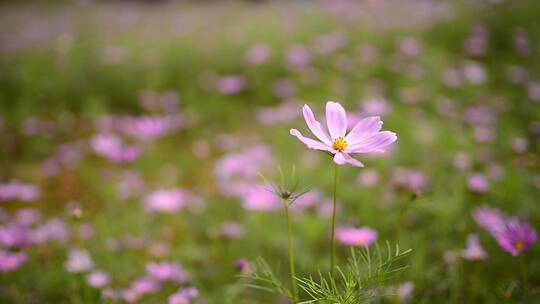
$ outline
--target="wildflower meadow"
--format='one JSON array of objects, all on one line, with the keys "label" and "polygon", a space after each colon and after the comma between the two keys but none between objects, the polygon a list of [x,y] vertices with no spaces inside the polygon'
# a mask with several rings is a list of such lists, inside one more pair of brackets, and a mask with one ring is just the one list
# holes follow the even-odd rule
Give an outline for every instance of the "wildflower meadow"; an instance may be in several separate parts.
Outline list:
[{"label": "wildflower meadow", "polygon": [[278,304],[435,303],[540,303],[540,155],[540,2],[532,0],[495,0],[139,1],[0,1],[0,303],[59,303]]}]

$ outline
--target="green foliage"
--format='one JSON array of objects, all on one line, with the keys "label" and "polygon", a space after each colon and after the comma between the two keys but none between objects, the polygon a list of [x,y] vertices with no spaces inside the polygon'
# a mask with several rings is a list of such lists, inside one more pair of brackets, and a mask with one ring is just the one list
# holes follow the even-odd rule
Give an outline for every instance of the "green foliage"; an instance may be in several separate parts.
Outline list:
[{"label": "green foliage", "polygon": [[[351,248],[347,264],[344,268],[338,267],[335,278],[329,274],[324,274],[319,270],[315,277],[311,276],[303,278],[297,278],[300,287],[304,292],[307,299],[299,302],[304,304],[313,303],[345,304],[364,303],[375,297],[385,296],[385,285],[409,266],[404,265],[404,259],[413,251],[410,249],[402,251],[397,244],[393,249],[388,241],[382,250],[377,243],[374,250],[369,247],[358,250]],[[247,286],[283,296],[291,299],[290,291],[264,259],[259,257],[256,262],[254,272],[251,277],[254,283]]]}]

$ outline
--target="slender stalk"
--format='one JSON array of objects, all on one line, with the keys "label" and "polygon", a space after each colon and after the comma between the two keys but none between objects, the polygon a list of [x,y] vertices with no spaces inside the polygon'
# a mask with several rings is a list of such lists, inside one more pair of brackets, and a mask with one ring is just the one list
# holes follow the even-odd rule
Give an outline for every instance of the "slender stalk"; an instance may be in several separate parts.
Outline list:
[{"label": "slender stalk", "polygon": [[332,217],[331,238],[331,274],[333,278],[334,273],[334,269],[335,249],[335,228],[336,208],[337,188],[338,166],[338,165],[334,163],[334,182],[333,203]]},{"label": "slender stalk", "polygon": [[296,282],[296,277],[294,261],[294,252],[292,240],[292,225],[289,212],[288,201],[284,199],[284,209],[286,217],[288,233],[288,252],[289,258],[290,276],[293,295],[293,299],[294,303],[298,303],[298,290]]},{"label": "slender stalk", "polygon": [[526,254],[522,253],[520,255],[519,261],[520,259],[520,267],[523,284],[524,290],[527,291],[529,286],[528,279],[527,269],[526,266],[525,255]]}]

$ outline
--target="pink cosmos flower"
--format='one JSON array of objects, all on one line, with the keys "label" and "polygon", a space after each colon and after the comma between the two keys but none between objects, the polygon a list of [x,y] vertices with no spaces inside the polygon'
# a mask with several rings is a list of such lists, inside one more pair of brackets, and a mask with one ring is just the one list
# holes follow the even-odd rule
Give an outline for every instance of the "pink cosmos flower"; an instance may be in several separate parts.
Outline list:
[{"label": "pink cosmos flower", "polygon": [[268,190],[265,186],[253,184],[254,185],[246,185],[241,192],[241,194],[243,201],[243,205],[244,209],[248,210],[257,211],[271,211],[275,210],[280,207],[280,202],[276,195]]},{"label": "pink cosmos flower", "polygon": [[231,76],[224,76],[218,79],[216,83],[216,90],[224,95],[231,95],[239,93],[244,90],[247,84],[245,79],[241,76],[229,75]]},{"label": "pink cosmos flower", "polygon": [[410,300],[414,292],[415,285],[411,282],[406,282],[402,284],[400,284],[397,288],[396,293],[399,300],[402,302]]},{"label": "pink cosmos flower", "polygon": [[15,216],[15,220],[17,224],[24,226],[30,226],[36,223],[40,220],[41,216],[41,214],[38,210],[31,208],[24,208],[19,210],[18,210]]},{"label": "pink cosmos flower", "polygon": [[497,241],[504,251],[509,253],[514,256],[517,256],[532,246],[537,240],[537,234],[535,230],[527,223],[522,222],[516,219],[510,219],[506,224],[505,229],[498,233],[496,237]]},{"label": "pink cosmos flower", "polygon": [[468,178],[467,185],[468,183],[468,188],[472,191],[478,193],[484,193],[488,191],[489,189],[489,183],[485,177],[481,174],[471,174]]},{"label": "pink cosmos flower", "polygon": [[486,206],[482,206],[477,208],[473,211],[473,218],[476,224],[488,231],[488,232],[494,236],[503,230],[505,226],[505,216],[499,211],[493,208]]},{"label": "pink cosmos flower", "polygon": [[66,224],[62,219],[54,217],[50,217],[45,224],[39,226],[33,231],[32,236],[32,242],[35,244],[40,244],[44,243],[48,241],[53,241],[61,243],[66,242],[69,237],[69,232],[67,228]]},{"label": "pink cosmos flower", "polygon": [[335,231],[336,235],[336,239],[340,242],[345,245],[363,247],[367,247],[377,239],[377,232],[374,230],[367,227],[360,228],[342,227],[338,227]]},{"label": "pink cosmos flower", "polygon": [[187,288],[181,289],[177,292],[173,294],[169,297],[168,302],[170,304],[188,304],[190,303],[192,298],[194,298],[198,296],[198,292],[196,288],[190,287],[191,288]]},{"label": "pink cosmos flower", "polygon": [[508,216],[495,209],[484,206],[474,210],[473,217],[477,224],[488,231],[497,241],[503,250],[514,256],[517,256],[532,246],[537,240],[537,232],[527,223],[523,222],[516,218]]},{"label": "pink cosmos flower", "polygon": [[0,250],[0,272],[11,272],[16,270],[17,269],[26,261],[27,257],[26,253],[22,252],[11,252]]},{"label": "pink cosmos flower", "polygon": [[30,184],[24,184],[17,181],[10,181],[12,182],[0,184],[0,201],[18,200],[28,202],[33,201],[39,199],[41,194],[40,190],[37,186]]},{"label": "pink cosmos flower", "polygon": [[106,272],[100,271],[94,271],[92,272],[86,276],[86,280],[89,285],[94,288],[102,288],[109,284],[110,279]]},{"label": "pink cosmos flower", "polygon": [[184,271],[180,265],[175,263],[169,263],[164,262],[160,263],[149,263],[145,266],[150,277],[160,282],[167,281],[173,281],[179,283],[184,283],[188,281],[189,277],[188,273]]},{"label": "pink cosmos flower", "polygon": [[339,165],[350,164],[356,167],[364,167],[361,162],[351,157],[350,154],[361,153],[384,153],[389,145],[396,141],[397,137],[395,133],[388,131],[380,131],[383,123],[378,116],[367,117],[361,120],[347,133],[347,119],[345,110],[339,103],[330,101],[326,105],[326,116],[328,133],[322,127],[322,125],[316,120],[312,111],[307,105],[304,105],[303,110],[304,119],[312,133],[317,137],[319,141],[304,137],[297,129],[291,129],[290,134],[296,137],[305,144],[309,148],[328,152],[332,154],[335,163]]},{"label": "pink cosmos flower", "polygon": [[268,45],[259,43],[252,46],[247,52],[245,57],[247,62],[254,65],[259,65],[265,63],[270,58],[272,53],[271,49]]},{"label": "pink cosmos flower", "polygon": [[475,261],[482,260],[486,260],[487,258],[487,254],[485,250],[483,248],[480,243],[477,235],[473,234],[472,234],[467,237],[467,246],[461,253],[461,255],[464,259],[469,260]]},{"label": "pink cosmos flower", "polygon": [[171,213],[176,212],[183,208],[192,197],[189,193],[183,190],[179,189],[161,189],[153,192],[149,194],[145,197],[143,202],[145,211],[150,212],[156,212]]},{"label": "pink cosmos flower", "polygon": [[87,250],[81,249],[70,249],[67,262],[65,263],[65,267],[68,272],[75,273],[79,273],[86,272],[90,270],[95,266],[90,255]]}]

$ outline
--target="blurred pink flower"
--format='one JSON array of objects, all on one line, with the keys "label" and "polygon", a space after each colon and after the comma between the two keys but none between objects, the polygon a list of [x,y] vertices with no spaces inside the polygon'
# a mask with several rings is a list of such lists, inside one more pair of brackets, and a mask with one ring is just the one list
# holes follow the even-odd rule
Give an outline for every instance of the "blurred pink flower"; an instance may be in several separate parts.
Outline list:
[{"label": "blurred pink flower", "polygon": [[249,262],[247,260],[243,258],[239,258],[236,262],[235,265],[236,269],[242,274],[245,275],[247,275],[251,274],[252,270],[251,270]]},{"label": "blurred pink flower", "polygon": [[287,61],[288,65],[294,68],[303,67],[307,65],[311,62],[311,56],[309,52],[305,47],[300,45],[295,45],[297,46],[294,46],[288,51],[287,56]]},{"label": "blurred pink flower", "polygon": [[[325,201],[318,205],[317,208],[317,215],[322,218],[330,218],[332,215],[333,206],[333,202],[329,199],[325,199]],[[336,213],[339,214],[341,213],[341,204],[337,203],[336,209]]]},{"label": "blurred pink flower", "polygon": [[527,152],[529,144],[526,138],[520,137],[513,137],[510,144],[512,149],[513,150],[517,153],[522,153]]},{"label": "blurred pink flower", "polygon": [[312,190],[306,193],[305,193],[299,197],[290,205],[290,209],[293,211],[299,211],[304,210],[308,208],[313,207],[320,203],[325,199],[323,194],[319,191],[315,190]]},{"label": "blurred pink flower", "polygon": [[59,218],[53,217],[48,219],[46,223],[37,227],[32,233],[32,242],[36,244],[40,244],[44,243],[48,241],[54,241],[62,243],[67,241],[69,236],[69,232],[64,221]]},{"label": "blurred pink flower", "polygon": [[265,63],[271,56],[271,49],[268,45],[259,43],[252,46],[247,52],[245,57],[247,62],[254,65],[259,65]]},{"label": "blurred pink flower", "polygon": [[515,49],[518,54],[522,56],[527,56],[531,54],[531,47],[528,33],[526,29],[521,27],[519,27],[514,29],[513,34],[513,40]]},{"label": "blurred pink flower", "polygon": [[497,241],[503,250],[509,253],[514,256],[518,255],[530,248],[533,244],[537,242],[537,232],[527,223],[522,222],[513,218],[508,220],[503,230],[498,233],[496,237]]},{"label": "blurred pink flower", "polygon": [[8,225],[0,227],[0,245],[6,248],[16,248],[25,247],[31,244],[31,231],[28,227],[20,225],[13,223],[8,224]]},{"label": "blurred pink flower", "polygon": [[484,67],[479,63],[471,61],[466,63],[463,67],[463,73],[465,78],[469,83],[474,85],[478,85],[482,84],[486,82],[487,74]]},{"label": "blurred pink flower", "polygon": [[166,115],[141,116],[137,117],[131,116],[126,116],[118,118],[115,122],[119,132],[127,136],[144,141],[151,141],[176,132],[183,126],[184,122],[183,116],[177,112],[176,114]]},{"label": "blurred pink flower", "polygon": [[24,184],[17,181],[12,181],[8,183],[0,184],[0,201],[18,200],[23,201],[29,202],[30,201],[34,201],[40,198],[41,194],[40,190],[37,186],[30,184]]},{"label": "blurred pink flower", "polygon": [[467,184],[469,189],[474,192],[479,193],[484,193],[488,191],[489,189],[489,183],[485,177],[481,174],[475,173],[476,174],[472,174],[468,177]]},{"label": "blurred pink flower", "polygon": [[343,48],[347,43],[347,36],[345,32],[340,31],[337,31],[322,35],[316,39],[314,48],[318,53],[323,54],[329,54]]},{"label": "blurred pink flower", "polygon": [[350,246],[367,247],[377,239],[377,232],[371,228],[365,227],[361,228],[345,227],[337,227],[335,231],[336,235],[336,239],[343,244]]},{"label": "blurred pink flower", "polygon": [[531,100],[535,102],[540,102],[540,83],[530,83],[528,86],[528,95]]},{"label": "blurred pink flower", "polygon": [[86,280],[88,284],[89,285],[94,288],[98,288],[100,289],[108,285],[110,281],[108,274],[102,271],[95,270],[90,273],[86,276]]},{"label": "blurred pink flower", "polygon": [[89,253],[84,249],[70,249],[68,255],[68,259],[66,263],[65,262],[65,267],[68,272],[74,273],[78,273],[87,272],[93,269],[94,264]]},{"label": "blurred pink flower", "polygon": [[466,49],[469,54],[475,56],[481,56],[486,54],[488,49],[488,32],[485,26],[481,25],[475,25],[472,29],[471,33],[465,44]]},{"label": "blurred pink flower", "polygon": [[140,148],[133,146],[123,146],[120,138],[116,136],[108,134],[98,134],[92,138],[91,145],[95,153],[107,159],[111,162],[116,163],[122,163],[131,162],[138,158],[140,154]]},{"label": "blurred pink flower", "polygon": [[218,79],[216,83],[216,88],[219,93],[226,95],[231,95],[236,94],[244,90],[246,86],[246,79],[240,76],[234,76],[230,75],[232,76],[225,76]]},{"label": "blurred pink flower", "polygon": [[469,168],[470,166],[470,159],[468,155],[462,152],[458,152],[454,157],[453,162],[454,167],[460,170],[465,170]]},{"label": "blurred pink flower", "polygon": [[241,152],[226,155],[217,162],[214,169],[214,175],[217,181],[218,186],[221,193],[226,196],[242,196],[245,190],[246,184],[254,183],[258,176],[259,172],[262,172],[272,164],[272,155],[270,149],[264,145],[255,145],[253,147]]},{"label": "blurred pink flower", "polygon": [[361,162],[351,157],[349,154],[364,153],[384,153],[389,145],[396,141],[397,137],[395,133],[388,131],[379,132],[382,126],[382,122],[379,117],[368,117],[363,119],[359,122],[346,135],[347,127],[347,122],[346,113],[343,107],[338,103],[329,101],[326,105],[326,111],[327,127],[329,134],[324,130],[321,125],[315,118],[310,108],[306,104],[303,109],[304,118],[311,132],[317,137],[319,141],[304,137],[297,129],[290,129],[290,134],[296,137],[305,144],[309,148],[328,152],[333,155],[334,161],[337,165],[350,164],[357,167],[364,167]]},{"label": "blurred pink flower", "polygon": [[19,209],[15,215],[15,221],[19,224],[23,226],[31,226],[37,223],[41,218],[41,214],[38,209],[28,208],[22,208],[24,209]]},{"label": "blurred pink flower", "polygon": [[486,206],[482,206],[477,208],[473,211],[473,218],[476,224],[488,231],[491,235],[495,236],[504,229],[506,220],[504,215],[499,211],[493,208]]},{"label": "blurred pink flower", "polygon": [[372,98],[365,100],[361,103],[362,110],[362,114],[365,116],[382,116],[389,113],[391,109],[391,108],[387,101],[383,98],[378,97],[380,98]]},{"label": "blurred pink flower", "polygon": [[475,261],[482,260],[486,260],[487,258],[487,253],[482,247],[479,242],[478,236],[474,234],[470,234],[467,238],[467,247],[463,250],[461,251],[461,255],[464,259],[469,260]]},{"label": "blurred pink flower", "polygon": [[237,239],[241,238],[245,235],[245,231],[244,227],[240,224],[236,222],[225,222],[220,225],[221,234],[225,237],[231,239]]},{"label": "blurred pink flower", "polygon": [[279,98],[282,99],[287,99],[293,97],[296,91],[296,89],[293,81],[286,79],[280,79],[274,83],[273,90],[274,95]]},{"label": "blurred pink flower", "polygon": [[479,126],[474,128],[474,130],[473,134],[475,139],[479,142],[484,143],[488,142],[492,142],[495,140],[496,136],[495,131],[493,128],[481,126]]},{"label": "blurred pink flower", "polygon": [[359,173],[359,174],[356,180],[356,184],[359,185],[363,187],[370,187],[374,186],[378,183],[379,179],[379,175],[377,171],[372,169],[366,169]]},{"label": "blurred pink flower", "polygon": [[198,293],[197,289],[191,287],[189,288],[185,288],[181,289],[177,292],[171,295],[168,300],[168,304],[188,304],[190,303],[192,298],[198,297]]},{"label": "blurred pink flower", "polygon": [[133,303],[137,301],[142,297],[148,294],[154,293],[160,290],[161,286],[160,282],[157,281],[152,278],[147,277],[143,277],[134,281],[129,288],[122,291],[122,297],[125,301],[129,303]]},{"label": "blurred pink flower", "polygon": [[10,272],[14,271],[20,267],[27,259],[27,257],[26,253],[22,252],[10,252],[2,250],[0,250],[0,272]]},{"label": "blurred pink flower", "polygon": [[150,277],[156,280],[161,282],[166,281],[172,281],[178,283],[184,283],[189,280],[189,276],[187,272],[183,270],[183,269],[179,264],[173,263],[166,263],[168,262],[155,263],[151,262],[146,265],[147,272]]},{"label": "blurred pink flower", "polygon": [[392,173],[392,181],[397,187],[407,189],[414,191],[424,190],[427,189],[430,183],[428,176],[421,172],[405,168],[399,168],[394,169]]},{"label": "blurred pink flower", "polygon": [[422,46],[419,40],[413,37],[405,37],[407,38],[403,38],[399,41],[399,45],[400,51],[403,55],[410,57],[418,57],[422,52]]},{"label": "blurred pink flower", "polygon": [[414,283],[410,282],[406,282],[404,283],[399,285],[396,292],[398,299],[402,302],[407,301],[411,299],[413,295],[415,287]]},{"label": "blurred pink flower", "polygon": [[143,206],[144,204],[144,210],[148,212],[161,212],[168,213],[177,212],[187,204],[190,199],[193,199],[192,195],[184,190],[178,189],[161,189],[150,193],[144,199]]},{"label": "blurred pink flower", "polygon": [[243,202],[243,206],[246,210],[257,211],[271,211],[275,210],[280,207],[280,202],[276,195],[267,189],[264,185],[259,185],[253,184],[251,185],[245,185],[241,191]]},{"label": "blurred pink flower", "polygon": [[476,223],[490,233],[497,241],[503,250],[515,256],[520,254],[532,246],[537,240],[537,233],[528,223],[523,222],[516,218],[508,216],[495,209],[485,206],[483,206],[474,210],[473,217]]},{"label": "blurred pink flower", "polygon": [[257,114],[258,121],[265,125],[273,125],[277,124],[291,121],[298,117],[297,106],[296,104],[290,102],[286,102],[274,107],[270,108],[270,107],[260,109]]}]

